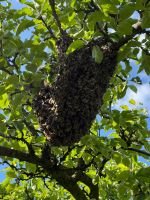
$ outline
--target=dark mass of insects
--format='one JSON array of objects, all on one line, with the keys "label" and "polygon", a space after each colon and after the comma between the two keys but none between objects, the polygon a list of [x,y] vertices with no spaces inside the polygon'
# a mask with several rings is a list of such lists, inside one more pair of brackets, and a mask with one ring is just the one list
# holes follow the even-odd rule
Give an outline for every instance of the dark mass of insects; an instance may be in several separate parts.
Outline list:
[{"label": "dark mass of insects", "polygon": [[[64,36],[56,42],[57,46],[58,54],[58,59],[59,71],[54,82],[50,85],[47,84],[42,86],[33,101],[33,106],[36,112],[41,128],[50,144],[54,146],[67,146],[71,145],[80,140],[82,136],[90,133],[90,129],[91,125],[97,114],[102,103],[103,96],[113,75],[115,71],[116,64],[117,50],[114,43],[106,40],[102,37],[89,42],[81,48],[76,50],[68,55],[66,55],[66,51],[69,46],[73,41],[72,37]],[[103,58],[101,63],[96,63],[92,56],[92,49],[95,45],[99,46],[99,47],[103,53]]]}]

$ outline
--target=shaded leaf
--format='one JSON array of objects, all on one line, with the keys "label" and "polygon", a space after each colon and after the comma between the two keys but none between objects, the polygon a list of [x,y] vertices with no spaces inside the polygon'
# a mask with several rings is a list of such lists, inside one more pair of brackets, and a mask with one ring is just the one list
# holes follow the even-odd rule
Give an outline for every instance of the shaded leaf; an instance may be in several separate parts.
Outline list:
[{"label": "shaded leaf", "polygon": [[103,53],[97,45],[93,47],[92,52],[92,57],[95,61],[96,63],[100,64],[102,62],[103,58]]},{"label": "shaded leaf", "polygon": [[134,92],[137,93],[137,89],[136,86],[132,85],[127,86]]},{"label": "shaded leaf", "polygon": [[16,35],[18,35],[25,30],[35,25],[35,22],[30,20],[29,20],[25,19],[27,20],[22,21],[17,28]]},{"label": "shaded leaf", "polygon": [[[148,55],[143,52],[142,57],[142,64],[141,64],[147,74],[150,75],[150,55]],[[149,21],[150,21],[150,20],[149,19]]]},{"label": "shaded leaf", "polygon": [[118,26],[117,31],[119,35],[130,35],[132,32],[132,24],[134,23],[132,19],[127,19],[125,20],[120,22]]},{"label": "shaded leaf", "polygon": [[149,21],[150,17],[150,11],[145,11],[147,12],[144,12],[141,25],[143,29],[146,28],[150,28],[150,19]]},{"label": "shaded leaf", "polygon": [[134,4],[130,3],[129,4],[125,4],[125,5],[121,7],[119,14],[120,19],[123,20],[124,20],[130,17],[134,11],[135,9],[135,8]]}]

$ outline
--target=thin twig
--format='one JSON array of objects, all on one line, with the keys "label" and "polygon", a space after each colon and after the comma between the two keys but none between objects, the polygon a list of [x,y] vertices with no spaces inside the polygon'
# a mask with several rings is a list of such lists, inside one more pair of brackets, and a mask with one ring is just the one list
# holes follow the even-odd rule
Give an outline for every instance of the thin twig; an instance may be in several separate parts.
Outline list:
[{"label": "thin twig", "polygon": [[147,156],[150,156],[150,153],[149,153],[145,151],[133,148],[130,147],[124,150],[126,150],[134,151],[135,152],[140,153]]},{"label": "thin twig", "polygon": [[120,75],[116,74],[116,77],[120,79],[122,82],[126,82],[126,79],[122,78]]},{"label": "thin twig", "polygon": [[14,165],[9,163],[9,162],[5,160],[3,163],[3,164],[7,164],[10,168],[17,172],[21,173],[25,170],[27,169],[25,168],[18,168]]},{"label": "thin twig", "polygon": [[[5,133],[0,132],[0,136],[7,139],[10,139],[23,142],[25,144],[26,144],[27,147],[29,151],[33,156],[35,152],[34,151],[31,144],[30,144],[23,138],[23,134],[22,132],[22,137],[20,138],[14,136],[8,135],[3,134]],[[19,131],[21,132],[20,129]]]},{"label": "thin twig", "polygon": [[50,189],[48,185],[47,185],[46,181],[48,177],[46,177],[46,176],[42,178],[43,181],[45,186],[49,191]]},{"label": "thin twig", "polygon": [[100,177],[104,176],[103,177],[105,176],[102,172],[105,166],[105,165],[109,160],[109,159],[104,157],[104,158],[99,169],[98,168],[99,173],[98,171]]},{"label": "thin twig", "polygon": [[61,34],[63,35],[67,34],[66,33],[62,28],[60,21],[56,12],[55,5],[55,0],[49,0],[49,4],[50,4],[52,10],[52,14],[54,18],[56,21],[56,22]]},{"label": "thin twig", "polygon": [[150,55],[150,51],[148,49],[144,48],[142,46],[140,47],[143,52],[147,55]]},{"label": "thin twig", "polygon": [[10,75],[13,75],[14,73],[9,71],[9,70],[3,67],[1,67],[0,70]]},{"label": "thin twig", "polygon": [[49,26],[51,25],[47,25],[47,24],[43,17],[41,15],[39,18],[43,23],[49,32],[52,38],[56,40],[57,39],[54,34],[51,27]]}]

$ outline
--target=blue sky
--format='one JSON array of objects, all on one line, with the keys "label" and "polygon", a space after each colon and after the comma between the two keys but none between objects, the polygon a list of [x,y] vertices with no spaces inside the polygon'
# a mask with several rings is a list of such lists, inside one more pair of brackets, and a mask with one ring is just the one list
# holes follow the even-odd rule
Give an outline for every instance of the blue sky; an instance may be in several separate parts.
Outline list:
[{"label": "blue sky", "polygon": [[[120,106],[123,105],[127,105],[131,108],[133,109],[139,107],[145,108],[147,111],[147,115],[149,116],[148,120],[147,118],[149,130],[150,128],[150,82],[150,76],[148,76],[142,71],[139,75],[143,83],[142,85],[136,85],[137,89],[137,93],[135,93],[129,89],[128,89],[126,94],[125,97],[117,101],[117,102],[113,107],[113,108],[118,109],[120,109]],[[134,77],[137,75],[138,67],[135,62],[135,61],[132,60],[131,62],[133,69],[131,73],[130,74],[130,78]],[[14,10],[15,9],[19,9],[23,7],[19,2],[18,0],[10,0],[9,3],[10,1],[13,5]],[[24,31],[21,36],[23,40],[30,37],[31,33],[28,29],[27,31]],[[135,100],[137,105],[133,106],[129,103],[129,101],[131,98]],[[3,180],[5,176],[5,172],[0,172],[0,181],[2,181]],[[138,13],[135,12],[133,15],[133,18],[139,18]],[[140,159],[141,162],[145,162],[145,161],[141,156]],[[1,169],[5,166],[1,166],[0,164],[0,169]],[[141,104],[142,102],[142,106]]]}]

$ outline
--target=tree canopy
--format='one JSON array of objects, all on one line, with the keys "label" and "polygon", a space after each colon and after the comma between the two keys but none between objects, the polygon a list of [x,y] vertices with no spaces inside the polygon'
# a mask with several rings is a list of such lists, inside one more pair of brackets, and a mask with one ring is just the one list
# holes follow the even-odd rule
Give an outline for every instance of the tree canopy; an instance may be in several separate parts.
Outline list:
[{"label": "tree canopy", "polygon": [[[150,167],[148,163],[150,155],[150,133],[147,122],[148,116],[146,110],[138,106],[136,101],[131,97],[129,103],[133,106],[128,106],[128,101],[118,109],[115,108],[116,101],[124,97],[129,89],[136,93],[138,85],[143,85],[140,75],[140,71],[150,76],[150,0],[43,0],[22,0],[16,1],[0,0],[1,23],[0,38],[0,162],[6,175],[4,180],[0,185],[0,198],[16,200],[32,199],[41,200],[71,199],[84,200],[89,199],[114,200],[150,200]],[[131,77],[134,66],[138,69],[138,73]],[[146,162],[140,161],[141,156]],[[134,59],[136,66],[131,63]]]}]

